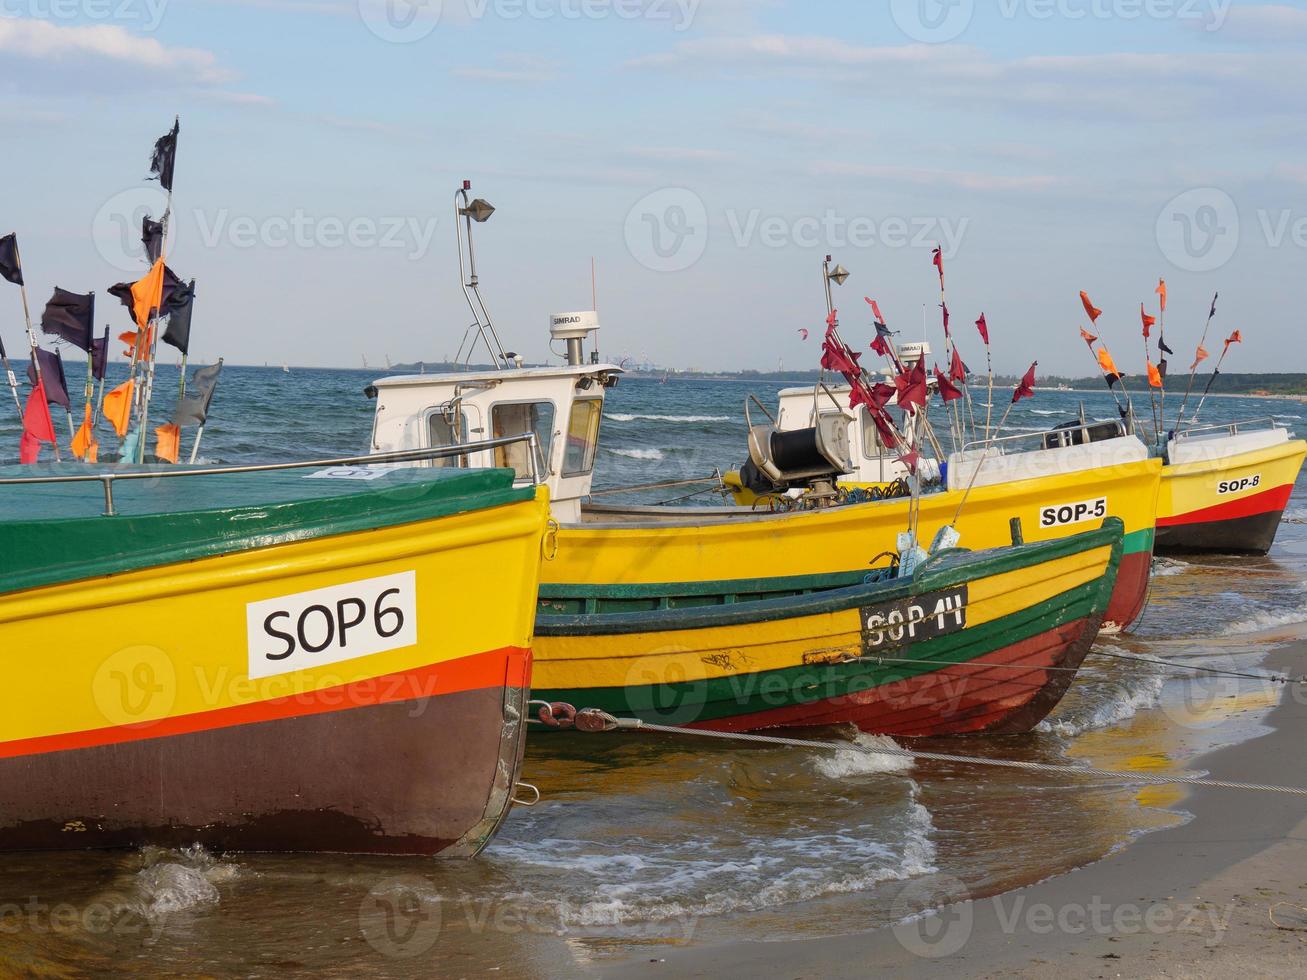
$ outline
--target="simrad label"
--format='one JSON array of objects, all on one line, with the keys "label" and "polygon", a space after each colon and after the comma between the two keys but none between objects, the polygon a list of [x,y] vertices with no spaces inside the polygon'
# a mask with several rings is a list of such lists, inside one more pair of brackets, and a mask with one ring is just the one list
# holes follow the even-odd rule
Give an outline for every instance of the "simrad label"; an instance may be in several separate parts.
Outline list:
[{"label": "simrad label", "polygon": [[1107,516],[1107,497],[1101,497],[1094,500],[1072,503],[1047,506],[1041,508],[1039,526],[1047,528],[1074,524],[1103,519]]},{"label": "simrad label", "polygon": [[905,643],[929,639],[961,631],[965,628],[968,591],[966,584],[953,589],[934,592],[906,599],[861,608],[863,649],[868,652]]},{"label": "simrad label", "polygon": [[260,678],[298,671],[414,645],[417,641],[416,572],[409,571],[247,604],[249,677]]},{"label": "simrad label", "polygon": [[1234,494],[1261,487],[1261,473],[1236,480],[1221,481],[1218,485],[1218,494],[1223,495]]}]

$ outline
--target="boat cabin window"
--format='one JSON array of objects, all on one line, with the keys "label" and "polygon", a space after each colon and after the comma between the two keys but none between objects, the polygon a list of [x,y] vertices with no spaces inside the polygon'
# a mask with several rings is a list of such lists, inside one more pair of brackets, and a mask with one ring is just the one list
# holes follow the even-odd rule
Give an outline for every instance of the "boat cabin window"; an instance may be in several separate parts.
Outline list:
[{"label": "boat cabin window", "polygon": [[[437,409],[428,416],[428,439],[430,448],[439,448],[467,443],[468,430],[466,416],[461,412],[456,413],[452,419],[441,409]],[[439,468],[458,468],[467,466],[466,456],[452,456],[430,460],[430,465]]]},{"label": "boat cabin window", "polygon": [[865,458],[873,460],[878,459],[884,455],[886,451],[883,444],[877,427],[864,406],[860,406],[860,420],[862,429]]},{"label": "boat cabin window", "polygon": [[[503,403],[494,405],[491,411],[492,419],[493,437],[498,438],[534,432],[537,438],[539,472],[546,474],[554,420],[554,405],[550,401],[535,402]],[[495,449],[495,466],[513,468],[517,479],[531,479],[531,471],[527,445],[522,442]]]},{"label": "boat cabin window", "polygon": [[566,447],[561,476],[569,477],[589,474],[593,469],[597,447],[603,400],[597,399],[582,399],[573,403],[567,434]]}]

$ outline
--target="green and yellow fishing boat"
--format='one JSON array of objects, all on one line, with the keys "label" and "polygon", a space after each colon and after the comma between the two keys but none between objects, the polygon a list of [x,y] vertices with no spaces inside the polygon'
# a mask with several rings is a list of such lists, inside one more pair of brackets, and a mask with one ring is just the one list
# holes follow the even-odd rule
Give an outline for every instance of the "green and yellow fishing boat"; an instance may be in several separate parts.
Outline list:
[{"label": "green and yellow fishing boat", "polygon": [[512,804],[523,749],[535,599],[549,503],[544,488],[515,485],[511,470],[332,465],[216,469],[55,467],[0,470],[0,656],[6,680],[0,691],[0,850],[203,844],[211,849],[472,855],[487,843]]}]

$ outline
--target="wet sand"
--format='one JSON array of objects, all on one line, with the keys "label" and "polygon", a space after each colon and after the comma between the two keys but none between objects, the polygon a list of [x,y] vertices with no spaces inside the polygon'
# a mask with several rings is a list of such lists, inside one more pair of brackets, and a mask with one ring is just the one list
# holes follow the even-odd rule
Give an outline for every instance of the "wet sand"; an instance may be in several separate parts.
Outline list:
[{"label": "wet sand", "polygon": [[[632,958],[604,965],[603,976],[640,977],[735,976],[836,977],[878,974],[915,976],[1206,977],[1301,975],[1307,960],[1307,857],[1307,797],[1196,787],[1177,805],[1194,816],[1184,825],[1149,834],[1094,865],[1001,895],[969,898],[959,882],[909,883],[902,894],[904,910],[936,908],[887,929],[824,940],[743,943],[664,950],[651,959]],[[1196,760],[1215,779],[1307,787],[1307,684],[1288,689],[1267,720],[1268,734]],[[1300,677],[1307,673],[1307,640],[1276,649],[1265,661],[1265,669]],[[1269,918],[1273,908],[1281,924],[1298,927],[1296,931],[1278,929]]]}]

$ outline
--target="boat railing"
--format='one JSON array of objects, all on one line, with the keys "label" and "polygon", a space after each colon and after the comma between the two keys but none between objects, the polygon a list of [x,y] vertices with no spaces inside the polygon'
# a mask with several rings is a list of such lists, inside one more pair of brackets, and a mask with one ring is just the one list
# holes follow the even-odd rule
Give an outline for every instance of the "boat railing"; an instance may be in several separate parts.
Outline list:
[{"label": "boat railing", "polygon": [[1249,420],[1219,423],[1209,423],[1199,426],[1189,426],[1172,434],[1176,441],[1189,438],[1201,438],[1220,434],[1237,435],[1244,431],[1256,429],[1280,429],[1286,427],[1273,417],[1268,416]]},{"label": "boat railing", "polygon": [[157,470],[127,470],[123,471],[22,477],[0,477],[0,486],[43,485],[74,483],[98,483],[102,486],[105,502],[104,516],[115,516],[114,484],[127,481],[220,476],[262,472],[339,467],[369,466],[427,461],[465,456],[520,443],[528,444],[531,484],[539,486],[543,481],[538,460],[538,440],[534,431],[452,446],[386,452],[369,455],[281,463]]},{"label": "boat railing", "polygon": [[[1123,437],[1128,434],[1125,424],[1119,421],[1112,420],[1107,422],[1088,422],[1075,425],[1032,432],[1017,433],[1012,435],[971,441],[964,444],[960,452],[965,453],[974,450],[985,450],[996,447],[1001,448],[1023,442],[1041,441],[1040,449],[1063,448],[1092,441],[1101,441],[1091,439],[1091,429],[1095,432],[1100,431],[1106,426],[1116,426],[1116,437]],[[1086,438],[1078,442],[1071,437],[1078,433],[1084,433]],[[1051,446],[1049,443],[1050,438],[1056,440]]]}]

